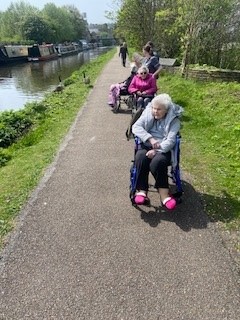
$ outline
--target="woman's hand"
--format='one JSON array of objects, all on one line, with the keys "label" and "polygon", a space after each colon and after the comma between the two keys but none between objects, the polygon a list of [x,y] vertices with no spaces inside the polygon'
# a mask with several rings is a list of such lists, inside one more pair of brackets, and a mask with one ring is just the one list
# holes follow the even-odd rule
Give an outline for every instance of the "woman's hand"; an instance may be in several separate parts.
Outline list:
[{"label": "woman's hand", "polygon": [[149,138],[149,141],[153,149],[157,149],[160,148],[160,142],[157,140],[153,138]]},{"label": "woman's hand", "polygon": [[153,149],[149,150],[146,154],[146,156],[150,159],[151,159],[155,156],[157,151]]}]

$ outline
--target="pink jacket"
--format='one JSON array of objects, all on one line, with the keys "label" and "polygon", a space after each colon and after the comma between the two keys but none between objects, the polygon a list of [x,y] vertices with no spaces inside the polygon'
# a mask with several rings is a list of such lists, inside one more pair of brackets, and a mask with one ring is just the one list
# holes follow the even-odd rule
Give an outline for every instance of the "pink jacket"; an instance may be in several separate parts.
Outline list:
[{"label": "pink jacket", "polygon": [[129,93],[134,93],[138,91],[145,92],[146,92],[147,95],[154,95],[157,91],[156,79],[149,73],[145,79],[142,79],[139,75],[135,75],[132,80],[128,89]]}]

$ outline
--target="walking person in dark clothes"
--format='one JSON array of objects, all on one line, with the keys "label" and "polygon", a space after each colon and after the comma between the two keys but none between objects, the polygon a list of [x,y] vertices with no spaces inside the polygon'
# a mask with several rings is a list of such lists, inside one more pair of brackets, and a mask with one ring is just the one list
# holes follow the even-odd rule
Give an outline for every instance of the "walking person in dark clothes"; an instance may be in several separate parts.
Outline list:
[{"label": "walking person in dark clothes", "polygon": [[125,68],[126,64],[126,59],[128,54],[128,50],[126,42],[125,42],[120,46],[119,57],[121,57],[122,61],[122,64]]}]

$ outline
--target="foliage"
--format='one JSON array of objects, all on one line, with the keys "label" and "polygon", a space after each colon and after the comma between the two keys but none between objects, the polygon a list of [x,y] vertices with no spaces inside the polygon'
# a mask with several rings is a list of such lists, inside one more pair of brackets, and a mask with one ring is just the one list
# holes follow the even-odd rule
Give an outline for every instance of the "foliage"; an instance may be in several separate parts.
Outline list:
[{"label": "foliage", "polygon": [[22,26],[25,20],[30,15],[34,15],[39,13],[38,9],[28,4],[23,1],[20,1],[16,3],[11,3],[11,4],[8,9],[4,12],[2,12],[1,17],[0,34],[1,38],[10,38],[14,40],[18,40],[25,39],[22,33]]},{"label": "foliage", "polygon": [[121,10],[119,11],[116,30],[115,32],[117,37],[122,40],[127,40],[128,44],[140,50],[146,42],[153,39],[155,32],[156,28],[155,19],[155,14],[157,10],[157,1],[151,0],[146,1],[136,0],[123,0]]},{"label": "foliage", "polygon": [[26,18],[26,19],[23,24],[22,28],[23,36],[26,39],[34,39],[34,42],[41,44],[41,43],[46,42],[50,42],[53,38],[53,34],[52,34],[50,26],[46,20],[38,15],[31,15]]},{"label": "foliage", "polygon": [[190,172],[194,180],[194,185],[200,190],[204,204],[209,215],[214,221],[221,221],[232,227],[239,229],[240,225],[240,190],[238,186],[238,181],[240,181],[240,165],[239,161],[240,151],[240,116],[239,111],[240,105],[239,98],[240,84],[236,83],[209,83],[197,82],[190,80],[183,80],[181,77],[173,75],[163,75],[158,82],[162,92],[167,91],[173,98],[175,102],[183,106],[185,110],[183,118],[183,126],[181,131],[183,139],[182,147],[183,151],[181,164],[187,172]]},{"label": "foliage", "polygon": [[181,49],[181,42],[179,41],[181,38],[181,29],[176,21],[178,13],[176,7],[170,3],[168,7],[166,4],[156,12],[156,26],[157,30],[154,41],[156,49],[162,57],[179,57],[181,54],[180,47]]},{"label": "foliage", "polygon": [[[198,50],[191,58],[191,62],[194,63],[198,62],[201,63],[206,63],[206,64],[225,68],[226,66],[222,63],[223,49],[226,44],[231,43],[233,39],[234,32],[230,31],[234,26],[231,18],[235,8],[234,5],[234,1],[230,0],[216,0],[209,2],[208,0],[203,8],[203,11],[200,24],[199,35],[197,41],[193,42],[193,54],[195,50],[195,42]],[[202,57],[205,57],[203,62]],[[206,52],[206,47],[208,49]]]},{"label": "foliage", "polygon": [[70,16],[69,12],[64,8],[58,8],[55,4],[51,3],[47,3],[44,7],[42,12],[43,16],[45,16],[46,20],[48,20],[54,35],[52,41],[52,42],[56,43],[61,42],[66,40],[75,39],[75,34],[73,26],[71,23]]},{"label": "foliage", "polygon": [[11,158],[11,157],[7,152],[5,149],[1,148],[0,149],[0,167],[4,166]]},{"label": "foliage", "polygon": [[53,3],[47,3],[41,11],[34,7],[22,1],[16,3],[12,3],[5,12],[0,12],[0,36],[1,40],[16,42],[22,40],[30,40],[37,43],[48,42],[53,43],[67,41],[65,40],[76,41],[79,39],[89,37],[89,33],[87,23],[83,18],[81,14],[75,6],[66,6],[58,7]]},{"label": "foliage", "polygon": [[12,111],[5,111],[0,114],[0,146],[1,148],[5,148],[9,146],[22,136],[29,129],[32,124],[32,120],[28,117],[24,111],[20,111],[16,112]]},{"label": "foliage", "polygon": [[83,39],[81,38],[87,39],[89,34],[87,23],[83,18],[82,16],[76,7],[72,5],[73,6],[64,6],[63,8],[68,11],[69,17],[69,21],[71,21],[71,26],[72,24],[74,32],[73,36],[73,39]]},{"label": "foliage", "polygon": [[224,66],[224,68],[234,70],[240,70],[240,61],[238,57],[239,57],[240,45],[237,43],[233,43],[231,44],[226,46],[226,47],[222,54],[221,58],[221,62],[220,66]]},{"label": "foliage", "polygon": [[188,69],[187,66],[192,63],[206,64],[218,67],[235,69],[239,68],[238,49],[239,49],[240,35],[239,2],[235,0],[214,0],[210,1],[206,0],[168,0],[164,1],[160,0],[150,0],[146,1],[134,0],[122,0],[117,19],[117,23],[116,34],[120,39],[124,39],[138,50],[149,40],[153,41],[155,47],[162,57],[176,58],[182,61],[182,74],[187,74]]}]

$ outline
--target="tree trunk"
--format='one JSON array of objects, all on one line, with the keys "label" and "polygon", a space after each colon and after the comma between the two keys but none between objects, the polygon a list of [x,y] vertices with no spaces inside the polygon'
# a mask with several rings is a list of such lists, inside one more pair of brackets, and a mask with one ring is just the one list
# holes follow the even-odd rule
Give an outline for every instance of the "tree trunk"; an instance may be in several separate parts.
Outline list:
[{"label": "tree trunk", "polygon": [[189,77],[188,76],[188,70],[189,58],[190,44],[190,40],[188,39],[186,43],[185,48],[183,55],[181,66],[180,68],[181,72],[181,76],[185,78]]}]

